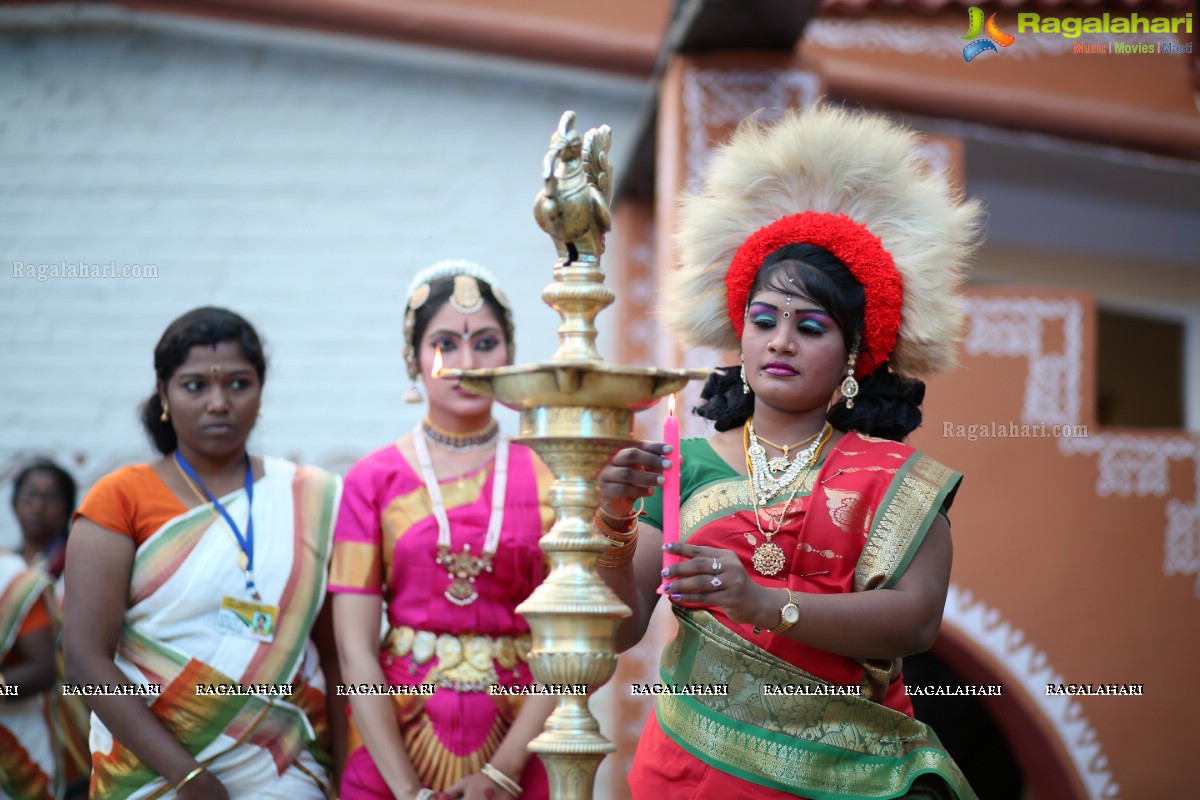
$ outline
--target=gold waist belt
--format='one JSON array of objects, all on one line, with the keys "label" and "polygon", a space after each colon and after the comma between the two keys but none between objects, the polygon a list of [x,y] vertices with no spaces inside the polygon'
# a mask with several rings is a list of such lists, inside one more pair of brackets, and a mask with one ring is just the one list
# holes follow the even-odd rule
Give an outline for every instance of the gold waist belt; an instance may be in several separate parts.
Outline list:
[{"label": "gold waist belt", "polygon": [[528,633],[517,636],[490,637],[477,634],[456,635],[417,630],[407,626],[390,628],[384,640],[384,648],[390,660],[411,655],[410,671],[415,672],[418,665],[424,665],[436,657],[436,664],[427,675],[424,682],[461,692],[481,692],[498,682],[496,666],[513,672],[514,677],[518,676],[516,668],[519,663],[528,663],[532,637]]}]

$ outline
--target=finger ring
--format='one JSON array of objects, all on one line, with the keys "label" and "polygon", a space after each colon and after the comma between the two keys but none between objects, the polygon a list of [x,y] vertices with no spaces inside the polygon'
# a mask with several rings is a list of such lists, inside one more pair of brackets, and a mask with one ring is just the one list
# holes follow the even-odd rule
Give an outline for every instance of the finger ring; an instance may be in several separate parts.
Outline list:
[{"label": "finger ring", "polygon": [[712,562],[712,569],[714,573],[718,573],[721,569],[721,565],[720,561],[715,557]]},{"label": "finger ring", "polygon": [[714,576],[710,582],[713,588],[716,589],[720,588],[723,585],[719,577]]}]

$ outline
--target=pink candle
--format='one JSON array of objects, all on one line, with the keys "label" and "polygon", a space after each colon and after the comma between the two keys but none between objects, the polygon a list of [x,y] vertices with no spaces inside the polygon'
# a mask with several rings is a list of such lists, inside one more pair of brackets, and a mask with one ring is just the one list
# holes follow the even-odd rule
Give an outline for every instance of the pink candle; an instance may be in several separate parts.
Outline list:
[{"label": "pink candle", "polygon": [[[675,395],[671,394],[668,405],[668,413],[663,424],[663,442],[672,447],[668,457],[671,462],[671,467],[665,471],[662,497],[663,543],[680,543],[679,515],[680,511],[680,431],[678,418],[675,414]],[[663,568],[682,559],[664,552],[663,557]]]}]

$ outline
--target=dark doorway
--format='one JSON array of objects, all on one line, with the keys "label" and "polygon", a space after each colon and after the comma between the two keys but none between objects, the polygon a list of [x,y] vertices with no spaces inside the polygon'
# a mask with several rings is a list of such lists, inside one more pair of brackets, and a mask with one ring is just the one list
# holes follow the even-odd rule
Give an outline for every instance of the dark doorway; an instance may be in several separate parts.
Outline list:
[{"label": "dark doorway", "polygon": [[[962,771],[980,800],[1033,800],[1033,795],[1027,791],[1027,781],[1003,733],[985,707],[986,698],[968,696],[938,695],[934,696],[912,696],[912,701],[916,718],[931,726]],[[956,687],[968,684],[934,654],[925,653],[903,659],[903,674],[906,685],[914,687]]]}]

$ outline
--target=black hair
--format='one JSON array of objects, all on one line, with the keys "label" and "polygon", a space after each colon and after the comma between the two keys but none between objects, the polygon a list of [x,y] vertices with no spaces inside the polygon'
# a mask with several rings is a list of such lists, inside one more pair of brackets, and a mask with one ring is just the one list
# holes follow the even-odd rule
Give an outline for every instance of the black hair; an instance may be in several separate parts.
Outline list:
[{"label": "black hair", "polygon": [[[840,327],[847,350],[858,347],[858,363],[874,366],[876,359],[862,340],[865,311],[865,290],[841,260],[825,249],[811,244],[790,244],[772,252],[763,262],[750,288],[749,297],[765,289],[789,294],[804,293],[830,314]],[[925,388],[922,381],[902,377],[891,371],[886,362],[858,381],[859,391],[850,410],[842,398],[828,411],[827,420],[839,430],[852,430],[880,438],[901,441],[921,424],[920,405],[923,401]],[[701,393],[702,402],[694,412],[713,421],[718,432],[742,426],[754,411],[753,393],[744,393],[739,366],[727,368],[710,376]]]},{"label": "black hair", "polygon": [[[431,320],[451,298],[454,288],[455,276],[446,276],[431,281],[429,296],[413,313],[413,323],[409,345],[413,361],[409,366],[411,377],[415,377],[420,351],[420,344]],[[511,311],[499,300],[490,284],[485,280],[477,279],[481,297],[486,307],[491,311],[502,327],[507,348],[509,359],[513,358],[515,353],[514,328]]]},{"label": "black hair", "polygon": [[75,480],[67,471],[51,460],[38,458],[30,462],[14,478],[12,504],[15,512],[17,501],[17,496],[26,480],[35,472],[46,472],[52,475],[63,498],[68,520],[75,510],[77,497],[77,486]]},{"label": "black hair", "polygon": [[[256,371],[260,384],[265,384],[267,365],[261,340],[253,326],[241,316],[226,309],[215,307],[201,307],[190,311],[173,321],[163,333],[154,351],[154,366],[157,379],[164,387],[187,358],[192,348],[201,345],[214,345],[224,342],[235,342]],[[172,422],[160,419],[164,409],[157,387],[155,391],[140,407],[140,420],[154,447],[165,456],[177,449],[178,443]]]}]

